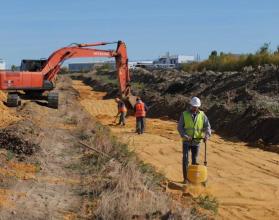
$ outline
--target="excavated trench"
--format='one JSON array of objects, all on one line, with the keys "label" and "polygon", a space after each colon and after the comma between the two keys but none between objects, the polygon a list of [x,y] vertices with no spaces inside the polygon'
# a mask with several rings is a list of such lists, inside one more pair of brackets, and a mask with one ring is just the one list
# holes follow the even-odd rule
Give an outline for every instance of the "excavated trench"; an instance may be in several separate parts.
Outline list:
[{"label": "excavated trench", "polygon": [[[251,146],[258,147],[270,151],[279,153],[279,99],[279,74],[278,69],[274,69],[261,72],[253,72],[247,73],[235,72],[217,73],[210,71],[202,73],[189,74],[177,71],[156,71],[138,70],[132,72],[132,94],[141,96],[150,108],[148,116],[154,118],[163,117],[167,117],[171,119],[178,120],[181,112],[188,108],[189,99],[193,96],[198,96],[202,99],[203,105],[203,109],[210,119],[213,129],[220,134],[228,138],[233,137],[251,143]],[[104,91],[108,92],[105,98],[115,97],[118,93],[114,72],[94,72],[86,75],[75,75],[74,78],[83,80],[87,85],[93,85],[96,90]]]},{"label": "excavated trench", "polygon": [[[165,119],[151,118],[147,118],[147,132],[143,135],[139,135],[135,134],[135,120],[133,116],[129,116],[125,127],[118,127],[113,124],[114,118],[117,111],[114,100],[106,97],[110,96],[105,92],[96,90],[94,85],[88,86],[79,81],[75,81],[74,86],[80,93],[80,103],[87,111],[104,125],[109,127],[113,133],[120,141],[128,144],[129,148],[137,154],[141,160],[151,164],[160,172],[166,176],[169,182],[167,186],[166,190],[172,194],[184,197],[190,194],[195,197],[202,193],[210,194],[216,196],[219,203],[219,210],[218,219],[279,219],[278,205],[279,197],[278,191],[279,179],[278,166],[279,158],[278,154],[264,151],[249,147],[246,142],[241,142],[236,139],[227,139],[217,135],[213,135],[208,144],[208,163],[209,181],[206,189],[189,186],[185,188],[178,186],[182,180],[181,161],[181,143],[176,128],[176,122]],[[204,155],[202,147],[200,158],[201,162]],[[100,84],[95,86],[99,88]]]}]

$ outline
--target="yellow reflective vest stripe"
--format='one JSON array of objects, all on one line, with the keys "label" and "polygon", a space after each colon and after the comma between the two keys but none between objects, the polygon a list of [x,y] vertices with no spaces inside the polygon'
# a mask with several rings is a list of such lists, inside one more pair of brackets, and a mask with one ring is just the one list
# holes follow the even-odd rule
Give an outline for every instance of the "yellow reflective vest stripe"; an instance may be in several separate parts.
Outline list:
[{"label": "yellow reflective vest stripe", "polygon": [[184,121],[184,125],[185,133],[189,136],[190,136],[194,139],[200,139],[204,138],[204,117],[205,115],[203,111],[199,111],[194,122],[192,115],[190,112],[186,111],[184,113],[183,111]]}]

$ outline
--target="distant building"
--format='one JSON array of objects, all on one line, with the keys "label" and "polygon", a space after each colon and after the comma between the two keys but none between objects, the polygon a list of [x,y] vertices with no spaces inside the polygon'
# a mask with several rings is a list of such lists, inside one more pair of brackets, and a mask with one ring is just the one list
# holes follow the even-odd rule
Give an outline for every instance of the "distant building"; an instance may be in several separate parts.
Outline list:
[{"label": "distant building", "polygon": [[70,72],[87,72],[93,70],[94,66],[94,63],[72,63],[68,65],[68,68]]},{"label": "distant building", "polygon": [[[128,64],[128,68],[131,69],[143,68],[148,69],[164,69],[175,68],[179,68],[181,64],[187,63],[195,61],[195,57],[193,56],[179,55],[171,55],[167,52],[166,55],[162,56],[155,60],[145,60],[129,61]],[[68,65],[68,68],[70,72],[87,72],[92,70],[97,67],[104,65],[111,65],[109,66],[113,69],[117,68],[114,60],[110,60],[108,61],[99,61],[87,63],[72,63]]]},{"label": "distant building", "polygon": [[137,64],[137,61],[129,61],[128,64],[128,68],[131,69],[135,69]]},{"label": "distant building", "polygon": [[135,67],[146,68],[148,69],[153,68],[153,61],[145,60],[141,60],[143,61],[137,61],[137,63]]},{"label": "distant building", "polygon": [[181,64],[186,63],[193,62],[195,61],[195,57],[194,56],[180,55],[174,55],[171,59],[174,63],[175,64]]},{"label": "distant building", "polygon": [[128,64],[129,69],[135,69],[139,67],[142,68],[152,68],[153,66],[153,61],[151,60],[141,60],[139,61],[129,61]]},{"label": "distant building", "polygon": [[166,55],[160,57],[156,60],[153,62],[155,67],[172,68],[180,67],[181,64],[188,63],[195,61],[195,57],[194,56],[178,55],[170,55],[168,51],[166,54]]},{"label": "distant building", "polygon": [[6,68],[6,64],[4,60],[2,59],[0,59],[0,70],[5,70]]}]

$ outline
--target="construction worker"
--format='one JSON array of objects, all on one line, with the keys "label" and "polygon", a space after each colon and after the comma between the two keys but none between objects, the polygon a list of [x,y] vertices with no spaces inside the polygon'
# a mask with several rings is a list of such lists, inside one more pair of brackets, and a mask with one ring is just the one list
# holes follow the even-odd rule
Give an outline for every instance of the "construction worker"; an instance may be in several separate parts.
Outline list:
[{"label": "construction worker", "polygon": [[209,121],[207,117],[203,111],[199,110],[201,103],[200,99],[196,97],[193,97],[190,102],[191,107],[189,111],[185,111],[181,114],[177,128],[178,131],[182,139],[183,145],[183,171],[184,183],[187,183],[187,172],[189,161],[189,152],[191,149],[192,163],[193,165],[198,164],[197,162],[199,151],[200,146],[200,142],[203,140],[206,142],[211,135],[211,127]]},{"label": "construction worker", "polygon": [[145,127],[145,121],[146,113],[148,109],[144,102],[143,103],[140,97],[137,97],[136,102],[134,109],[136,118],[136,132],[139,134],[143,134]]},{"label": "construction worker", "polygon": [[124,102],[119,98],[116,98],[115,100],[117,104],[118,112],[116,116],[116,120],[119,115],[120,115],[119,121],[118,125],[122,125],[125,126],[125,118],[127,113],[127,109]]}]

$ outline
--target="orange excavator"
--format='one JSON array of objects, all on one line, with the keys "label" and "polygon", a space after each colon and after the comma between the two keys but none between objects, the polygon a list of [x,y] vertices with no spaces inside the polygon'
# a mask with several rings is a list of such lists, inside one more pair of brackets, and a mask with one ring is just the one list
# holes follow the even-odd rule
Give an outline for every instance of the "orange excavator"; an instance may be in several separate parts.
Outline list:
[{"label": "orange excavator", "polygon": [[[130,78],[128,66],[128,61],[126,45],[122,40],[117,42],[101,42],[89,44],[73,44],[67,47],[62,48],[52,53],[52,54],[47,60],[22,60],[20,71],[8,71],[4,70],[0,71],[0,90],[8,90],[7,102],[7,106],[12,107],[18,106],[21,102],[19,94],[19,91],[23,91],[27,94],[31,95],[27,97],[42,96],[45,91],[49,91],[47,96],[48,102],[48,106],[54,108],[58,108],[59,98],[59,93],[51,91],[55,88],[55,80],[60,70],[60,68],[64,61],[71,58],[105,57],[110,58],[115,57],[119,86],[119,92],[122,98],[128,100],[133,100],[134,98],[130,93]],[[107,45],[110,44],[117,44],[117,50],[103,50],[94,48],[94,47]]]}]

